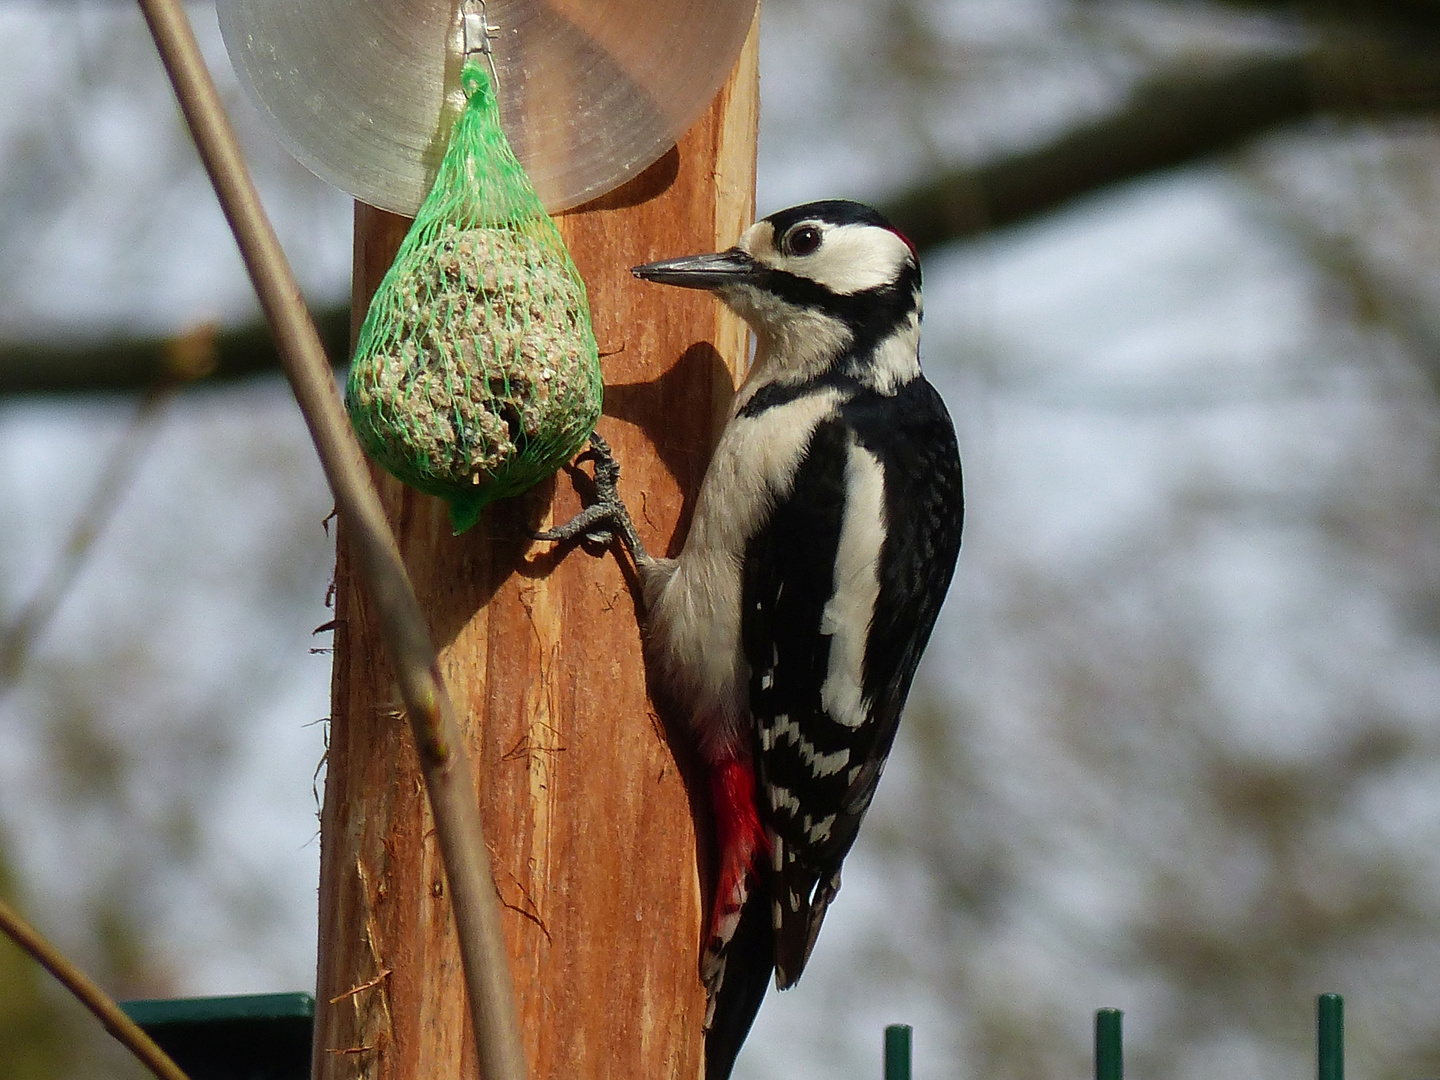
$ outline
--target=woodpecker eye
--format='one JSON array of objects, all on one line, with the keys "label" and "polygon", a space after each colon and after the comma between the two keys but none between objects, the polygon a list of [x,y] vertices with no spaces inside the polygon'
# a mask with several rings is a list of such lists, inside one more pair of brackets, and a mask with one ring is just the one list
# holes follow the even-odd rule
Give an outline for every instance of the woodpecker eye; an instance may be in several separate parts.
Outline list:
[{"label": "woodpecker eye", "polygon": [[784,247],[786,253],[795,256],[806,256],[815,252],[821,244],[822,234],[820,229],[816,225],[806,224],[793,229],[785,236]]}]

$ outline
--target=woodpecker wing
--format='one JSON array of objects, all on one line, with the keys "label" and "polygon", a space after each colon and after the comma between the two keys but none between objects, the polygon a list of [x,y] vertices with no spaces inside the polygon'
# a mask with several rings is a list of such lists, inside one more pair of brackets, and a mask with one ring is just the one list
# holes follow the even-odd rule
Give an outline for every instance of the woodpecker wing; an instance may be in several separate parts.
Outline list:
[{"label": "woodpecker wing", "polygon": [[959,547],[960,466],[953,428],[939,397],[923,378],[916,378],[889,396],[860,388],[816,428],[790,489],[746,549],[742,640],[751,671],[751,706],[757,729],[756,755],[762,810],[772,845],[771,895],[777,981],[783,989],[800,977],[829,902],[839,888],[839,871],[874,792],[919,660],[950,581]]}]

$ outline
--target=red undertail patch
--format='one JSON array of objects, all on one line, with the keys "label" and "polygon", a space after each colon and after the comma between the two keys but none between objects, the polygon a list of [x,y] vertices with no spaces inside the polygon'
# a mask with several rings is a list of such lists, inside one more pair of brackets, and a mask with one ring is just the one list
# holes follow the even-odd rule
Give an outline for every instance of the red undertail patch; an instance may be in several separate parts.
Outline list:
[{"label": "red undertail patch", "polygon": [[712,1003],[723,979],[725,950],[734,936],[755,875],[757,858],[768,854],[769,844],[759,817],[753,763],[730,758],[714,766],[711,779],[711,791],[719,856],[716,892],[708,927],[705,948],[701,963],[701,975]]}]

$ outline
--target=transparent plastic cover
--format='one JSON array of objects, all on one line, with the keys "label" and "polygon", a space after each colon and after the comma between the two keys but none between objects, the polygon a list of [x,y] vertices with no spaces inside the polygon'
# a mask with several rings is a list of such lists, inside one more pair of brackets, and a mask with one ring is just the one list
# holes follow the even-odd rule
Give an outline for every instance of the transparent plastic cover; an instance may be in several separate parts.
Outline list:
[{"label": "transparent plastic cover", "polygon": [[[495,31],[492,45],[503,127],[542,200],[552,212],[594,199],[634,176],[666,152],[705,108],[733,66],[754,15],[756,0],[489,0],[486,13]],[[370,204],[412,217],[429,187],[464,99],[459,87],[463,31],[458,0],[219,0],[220,26],[230,57],[252,102],[268,117],[289,151],[317,176]]]}]

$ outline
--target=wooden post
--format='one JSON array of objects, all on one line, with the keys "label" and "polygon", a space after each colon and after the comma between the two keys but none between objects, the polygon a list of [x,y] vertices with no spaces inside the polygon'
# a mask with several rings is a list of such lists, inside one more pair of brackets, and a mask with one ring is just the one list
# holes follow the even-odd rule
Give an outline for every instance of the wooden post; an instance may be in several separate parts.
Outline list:
[{"label": "wooden post", "polygon": [[[560,553],[526,539],[526,529],[565,519],[581,506],[572,475],[564,473],[527,494],[489,509],[472,532],[452,538],[444,505],[382,476],[381,486],[474,758],[532,1078],[699,1077],[703,1067],[703,994],[697,974],[702,901],[687,749],[682,731],[658,716],[647,694],[633,587],[613,554]],[[477,1075],[448,898],[415,755],[379,645],[372,609],[351,575],[342,521],[335,582],[336,620],[332,720],[322,821],[315,1077],[390,1080]],[[711,107],[667,156],[622,188],[558,220],[588,289],[607,387],[601,428],[623,466],[621,490],[651,551],[676,546],[747,347],[746,329],[708,296],[637,282],[627,267],[657,258],[725,248],[753,217],[758,28],[753,27],[737,67]],[[355,305],[362,313],[409,222],[357,205]]]}]

